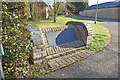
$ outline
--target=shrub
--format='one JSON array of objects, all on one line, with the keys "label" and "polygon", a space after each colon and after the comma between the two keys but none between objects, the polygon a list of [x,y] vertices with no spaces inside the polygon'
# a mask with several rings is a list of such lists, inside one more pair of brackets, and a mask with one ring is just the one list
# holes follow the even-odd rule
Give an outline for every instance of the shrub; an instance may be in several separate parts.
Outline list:
[{"label": "shrub", "polygon": [[[31,41],[31,36],[29,31],[28,30],[26,24],[27,26],[27,20],[29,16],[28,14],[27,14],[29,10],[27,9],[28,3],[20,2],[13,2],[9,3],[2,3],[2,42],[5,53],[4,57],[3,55],[3,61],[2,59],[3,65],[3,70],[6,78],[15,78],[20,77],[16,75],[21,74],[25,74],[20,76],[23,77],[21,76],[25,76],[26,73],[25,72],[28,72],[26,70],[22,71],[23,70],[22,68],[26,66],[29,66],[29,60],[28,62],[29,57],[29,53],[30,53],[32,49],[30,41]],[[25,73],[22,73],[20,72],[24,72]]]}]

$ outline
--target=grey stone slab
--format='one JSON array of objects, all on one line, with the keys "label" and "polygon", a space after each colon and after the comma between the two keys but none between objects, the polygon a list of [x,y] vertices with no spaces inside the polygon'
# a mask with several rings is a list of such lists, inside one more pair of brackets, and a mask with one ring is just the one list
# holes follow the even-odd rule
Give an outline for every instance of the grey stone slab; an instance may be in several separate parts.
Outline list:
[{"label": "grey stone slab", "polygon": [[35,38],[34,37],[33,42],[38,42],[42,43],[43,42],[42,38]]},{"label": "grey stone slab", "polygon": [[48,45],[51,46],[56,46],[57,45],[56,42],[56,37],[63,31],[54,31],[56,32],[52,32],[46,33],[47,38],[48,42]]},{"label": "grey stone slab", "polygon": [[40,35],[42,33],[39,31],[35,31],[37,32],[33,32],[33,34],[38,35],[36,34]]},{"label": "grey stone slab", "polygon": [[38,26],[33,24],[29,24],[28,27],[29,28],[33,28],[31,29],[36,28],[40,28]]},{"label": "grey stone slab", "polygon": [[34,42],[34,46],[38,45],[42,45],[44,43],[40,42]]},{"label": "grey stone slab", "polygon": [[41,35],[35,35],[31,37],[34,39],[38,38],[42,39]]},{"label": "grey stone slab", "polygon": [[35,29],[30,29],[30,31],[40,31],[40,28],[33,28]]},{"label": "grey stone slab", "polygon": [[47,38],[49,46],[61,45],[62,44],[68,43],[78,40],[74,31],[74,29],[69,29],[62,31],[58,31],[46,33]]}]

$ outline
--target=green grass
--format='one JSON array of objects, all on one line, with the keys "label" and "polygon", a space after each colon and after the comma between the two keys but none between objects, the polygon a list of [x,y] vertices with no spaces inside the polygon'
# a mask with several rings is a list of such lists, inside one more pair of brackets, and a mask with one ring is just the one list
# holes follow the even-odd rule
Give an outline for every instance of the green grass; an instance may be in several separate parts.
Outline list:
[{"label": "green grass", "polygon": [[45,27],[50,27],[63,26],[69,21],[80,21],[84,22],[82,21],[90,23],[92,27],[93,31],[93,41],[91,45],[86,48],[86,49],[98,51],[99,50],[102,48],[104,48],[102,47],[106,44],[110,37],[110,34],[108,29],[100,25],[100,24],[104,24],[106,23],[98,22],[96,23],[98,24],[94,24],[94,21],[82,19],[76,18],[71,18],[63,16],[58,16],[57,18],[57,22],[55,23],[52,21],[42,20],[33,22],[29,22],[35,24],[42,28]]},{"label": "green grass", "polygon": [[[93,24],[95,22],[88,20],[81,19],[75,18],[71,18],[63,16],[58,16],[57,18],[57,22],[56,23],[52,21],[45,20],[41,20],[32,22],[29,22],[37,25],[41,28],[48,27],[64,26],[68,21],[85,21],[90,23]],[[103,24],[105,23],[98,22],[98,24]]]}]

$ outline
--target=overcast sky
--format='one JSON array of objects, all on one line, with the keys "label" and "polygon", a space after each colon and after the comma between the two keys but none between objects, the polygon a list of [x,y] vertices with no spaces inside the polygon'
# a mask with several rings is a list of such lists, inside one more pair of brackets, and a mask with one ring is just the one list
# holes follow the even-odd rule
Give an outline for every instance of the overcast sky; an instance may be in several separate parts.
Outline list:
[{"label": "overcast sky", "polygon": [[[120,0],[98,0],[98,3],[101,3],[113,1],[120,1]],[[89,0],[89,4],[90,6],[96,4],[97,4],[97,0]]]}]

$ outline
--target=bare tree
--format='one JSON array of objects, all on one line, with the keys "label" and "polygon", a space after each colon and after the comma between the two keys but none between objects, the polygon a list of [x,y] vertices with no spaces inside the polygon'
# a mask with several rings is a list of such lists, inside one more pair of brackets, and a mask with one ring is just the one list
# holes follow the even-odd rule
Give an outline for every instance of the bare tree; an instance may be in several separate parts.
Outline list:
[{"label": "bare tree", "polygon": [[[54,10],[54,22],[57,22],[57,16],[59,12],[61,14],[63,12],[65,12],[66,15],[77,15],[75,13],[78,13],[79,9],[80,7],[80,9],[86,7],[84,6],[88,6],[88,2],[81,2],[81,4],[76,2],[77,3],[73,2],[67,2],[66,1],[65,6],[63,6],[64,4],[65,3],[60,1],[62,0],[54,0],[54,6],[53,4]],[[62,8],[59,7],[61,7],[61,3],[62,5],[63,3]],[[77,4],[79,7],[76,7]],[[60,10],[59,11],[59,9],[60,9]],[[78,12],[76,12],[76,11],[77,11]],[[64,14],[65,13],[63,13],[63,14]]]},{"label": "bare tree", "polygon": [[54,22],[57,22],[57,16],[60,4],[62,3],[60,2],[57,1],[57,2],[54,0],[54,6],[53,4],[54,10]]},{"label": "bare tree", "polygon": [[[65,3],[58,0],[56,1],[54,0],[54,6],[53,4],[54,10],[54,22],[57,22],[57,16],[60,10],[58,9],[60,9],[60,5],[63,3]],[[65,6],[64,10],[61,11],[65,11],[68,15],[68,13],[72,13],[67,9],[68,5],[72,10],[76,8],[69,2],[70,3],[66,2],[65,5]]]}]

